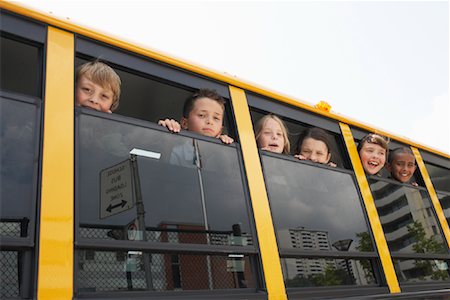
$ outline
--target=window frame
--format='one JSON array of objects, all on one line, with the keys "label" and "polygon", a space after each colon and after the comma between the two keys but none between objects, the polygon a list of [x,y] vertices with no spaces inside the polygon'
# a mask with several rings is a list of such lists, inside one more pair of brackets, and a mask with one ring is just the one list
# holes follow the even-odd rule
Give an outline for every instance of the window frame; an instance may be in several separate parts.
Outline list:
[{"label": "window frame", "polygon": [[[348,295],[347,292],[356,289],[363,289],[374,288],[374,293],[380,293],[380,289],[387,289],[379,256],[374,237],[366,211],[365,205],[353,170],[349,170],[341,167],[333,167],[326,165],[305,160],[299,160],[291,156],[264,151],[259,150],[260,158],[264,155],[311,166],[324,169],[331,170],[350,175],[353,181],[361,205],[361,209],[372,243],[373,251],[369,252],[364,252],[348,251],[344,252],[335,250],[325,252],[318,250],[303,250],[287,248],[282,248],[278,246],[279,256],[280,259],[292,258],[305,259],[356,259],[366,259],[372,263],[373,274],[377,284],[365,286],[349,286],[327,287],[286,287],[287,293],[291,295],[299,294],[306,289],[306,295],[310,290],[313,295],[320,293],[321,297],[327,295],[326,291],[321,292],[320,289],[329,289],[334,291],[339,290],[345,291],[342,295]],[[279,245],[278,235],[276,233],[277,245]],[[261,166],[264,174],[264,166],[262,162]],[[269,206],[271,203],[270,198],[268,194]],[[277,231],[274,223],[275,234]]]},{"label": "window frame", "polygon": [[30,217],[27,237],[0,237],[0,251],[12,251],[17,252],[18,258],[21,257],[20,262],[18,260],[18,274],[23,274],[18,278],[19,292],[19,298],[31,298],[36,295],[38,263],[38,244],[40,236],[40,216],[41,194],[42,166],[42,153],[44,110],[45,100],[44,102],[45,93],[46,55],[47,25],[13,13],[0,8],[0,17],[1,21],[0,36],[33,46],[38,48],[38,55],[37,70],[38,68],[37,85],[38,97],[0,89],[0,97],[5,98],[12,101],[25,103],[36,106],[36,114],[35,126],[36,134],[33,148],[35,157],[33,164],[33,179]]}]

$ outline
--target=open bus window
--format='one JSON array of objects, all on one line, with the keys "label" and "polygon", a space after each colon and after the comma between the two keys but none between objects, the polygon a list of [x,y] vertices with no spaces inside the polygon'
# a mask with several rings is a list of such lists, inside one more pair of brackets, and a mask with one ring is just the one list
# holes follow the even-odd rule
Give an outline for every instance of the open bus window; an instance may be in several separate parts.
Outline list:
[{"label": "open bus window", "polygon": [[[425,186],[419,167],[410,147],[394,140],[390,140],[380,135],[382,137],[387,141],[387,145],[389,150],[386,156],[385,164],[375,176],[382,178],[391,179],[397,182],[415,186]],[[352,132],[355,138],[355,144],[358,146],[360,142],[369,132],[364,131],[353,128]],[[416,169],[408,167],[410,163],[414,164]],[[395,162],[400,158],[399,165]],[[405,179],[399,178],[405,175]],[[402,154],[402,158],[398,156]]]},{"label": "open bus window", "polygon": [[[162,80],[140,72],[122,68],[109,63],[105,62],[112,67],[122,80],[120,102],[118,109],[114,113],[138,119],[145,120],[155,123],[162,119],[174,119],[180,122],[184,103],[196,90]],[[231,127],[229,101],[226,99],[223,123],[223,134],[227,134],[234,137],[234,131]],[[75,62],[76,67],[86,62],[91,61],[77,56]],[[209,88],[207,86],[202,88]]]},{"label": "open bus window", "polygon": [[[311,126],[289,119],[279,116],[286,126],[287,131],[290,144],[290,155],[295,156],[299,137],[306,129],[311,128]],[[338,167],[349,168],[348,164],[345,161],[342,154],[342,145],[340,137],[336,134],[325,130],[329,137],[330,143],[330,149],[331,157],[330,161],[336,164]],[[264,117],[267,113],[252,108],[251,113],[252,121],[255,129],[259,120]]]},{"label": "open bus window", "polygon": [[[252,244],[252,238],[247,201],[239,158],[238,149],[234,146],[225,146],[215,139],[207,138],[201,140],[179,134],[175,135],[165,132],[155,125],[147,127],[144,122],[130,123],[130,119],[119,116],[113,116],[82,109],[77,121],[78,137],[77,141],[78,157],[77,164],[79,237],[93,239],[132,240],[143,240],[165,243],[183,243],[243,246]],[[130,161],[132,149],[142,149],[148,156],[137,156],[138,175],[130,172]],[[136,179],[140,181],[140,193],[143,212],[137,209]],[[114,173],[115,168],[129,169],[127,171]]]},{"label": "open bus window", "polygon": [[40,60],[41,52],[39,48],[31,44],[20,42],[2,35],[0,38],[0,90],[20,93],[26,95],[37,97],[40,97],[41,89],[40,82]]}]

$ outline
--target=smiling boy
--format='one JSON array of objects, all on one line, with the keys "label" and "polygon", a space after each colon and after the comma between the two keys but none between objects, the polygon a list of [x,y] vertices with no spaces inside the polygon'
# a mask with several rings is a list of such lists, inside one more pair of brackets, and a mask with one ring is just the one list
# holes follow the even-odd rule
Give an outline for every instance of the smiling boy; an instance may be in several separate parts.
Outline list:
[{"label": "smiling boy", "polygon": [[386,159],[388,152],[388,146],[386,140],[382,137],[380,135],[371,133],[367,135],[362,139],[358,145],[357,149],[360,156],[362,165],[366,173],[370,175],[374,175],[378,174],[385,165]]},{"label": "smiling boy", "polygon": [[93,61],[84,64],[78,67],[76,73],[75,105],[80,107],[84,107],[104,112],[111,113],[118,107],[119,103],[121,81],[120,78],[114,70],[106,64],[99,61]]},{"label": "smiling boy", "polygon": [[[390,152],[387,165],[386,166],[387,170],[391,173],[391,177],[402,183],[409,183],[416,169],[416,164],[414,155],[410,148],[405,147],[397,148]],[[417,182],[411,182],[412,186],[417,186]]]}]

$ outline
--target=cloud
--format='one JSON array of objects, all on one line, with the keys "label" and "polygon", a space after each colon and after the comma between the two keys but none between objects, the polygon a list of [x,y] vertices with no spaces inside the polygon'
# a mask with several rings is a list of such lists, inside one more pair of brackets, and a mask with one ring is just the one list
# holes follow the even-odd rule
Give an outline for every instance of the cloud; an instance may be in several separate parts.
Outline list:
[{"label": "cloud", "polygon": [[450,101],[449,94],[446,93],[434,98],[431,104],[432,108],[430,112],[426,114],[424,114],[422,118],[416,120],[412,125],[412,131],[410,135],[413,139],[423,144],[444,152],[450,154]]}]

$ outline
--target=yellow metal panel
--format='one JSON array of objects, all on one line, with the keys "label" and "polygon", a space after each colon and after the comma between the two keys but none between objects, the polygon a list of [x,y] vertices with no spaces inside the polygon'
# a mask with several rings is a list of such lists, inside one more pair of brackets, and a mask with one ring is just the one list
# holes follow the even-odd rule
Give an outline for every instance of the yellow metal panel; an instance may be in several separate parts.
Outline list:
[{"label": "yellow metal panel", "polygon": [[449,247],[450,247],[450,232],[449,225],[445,217],[442,207],[438,198],[435,190],[430,178],[423,160],[418,149],[414,147],[411,147],[423,178],[427,188],[433,204],[439,220]]},{"label": "yellow metal panel", "polygon": [[244,80],[222,73],[217,72],[187,61],[179,59],[159,51],[136,45],[85,27],[82,27],[50,15],[44,14],[17,4],[5,1],[0,1],[0,7],[35,19],[66,30],[100,41],[161,61],[165,63],[191,71],[256,93],[306,110],[368,131],[378,133],[406,144],[414,146],[438,155],[450,158],[449,154],[428,147],[388,132],[374,128],[374,127],[336,113],[324,111],[315,107],[304,100],[291,97]]},{"label": "yellow metal panel", "polygon": [[386,280],[391,293],[399,293],[400,289],[397,277],[396,276],[392,260],[389,251],[382,227],[367,179],[351,132],[350,127],[346,124],[340,123],[340,126],[355,173],[357,180],[363,199],[375,240],[377,248],[381,261],[383,267]]},{"label": "yellow metal panel", "polygon": [[237,126],[239,134],[250,194],[253,208],[261,255],[267,289],[270,300],[276,300],[287,299],[283,278],[279,254],[266,190],[263,176],[249,109],[244,91],[235,87],[230,86],[231,100],[235,114]]},{"label": "yellow metal panel", "polygon": [[42,175],[42,185],[40,227],[38,282],[38,299],[72,299],[73,289],[73,243],[74,171],[73,165],[74,159],[73,141],[74,137],[74,103],[73,99],[74,83],[74,34],[48,27],[45,103]]}]

